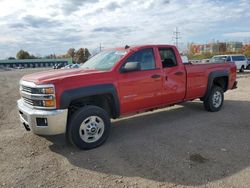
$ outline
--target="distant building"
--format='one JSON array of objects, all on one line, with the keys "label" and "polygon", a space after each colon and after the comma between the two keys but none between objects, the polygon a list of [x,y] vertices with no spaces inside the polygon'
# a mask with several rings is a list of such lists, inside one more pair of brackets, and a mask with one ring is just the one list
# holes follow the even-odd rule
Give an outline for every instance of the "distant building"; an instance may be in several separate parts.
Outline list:
[{"label": "distant building", "polygon": [[242,51],[243,43],[241,42],[230,42],[226,43],[227,52],[236,53],[240,53]]},{"label": "distant building", "polygon": [[240,53],[242,50],[243,45],[242,42],[214,42],[216,43],[200,44],[190,44],[189,47],[189,52],[195,55],[200,55],[206,53],[216,54],[233,53]]},{"label": "distant building", "polygon": [[250,57],[250,44],[245,44],[244,46],[243,44],[242,50],[245,55],[249,57]]},{"label": "distant building", "polygon": [[64,65],[64,66],[68,64],[72,64],[72,59],[23,59],[21,60],[0,60],[0,67],[8,67],[12,68],[19,67],[28,68],[45,67],[51,67],[59,63]]}]

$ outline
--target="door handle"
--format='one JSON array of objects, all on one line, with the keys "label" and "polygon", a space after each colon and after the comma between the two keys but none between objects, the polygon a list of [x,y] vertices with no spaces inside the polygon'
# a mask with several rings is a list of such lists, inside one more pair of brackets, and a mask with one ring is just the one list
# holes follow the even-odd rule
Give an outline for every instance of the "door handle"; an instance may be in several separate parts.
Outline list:
[{"label": "door handle", "polygon": [[173,73],[178,76],[185,74],[184,73],[180,71]]},{"label": "door handle", "polygon": [[158,74],[155,74],[151,76],[151,78],[155,78],[154,79],[162,77]]}]

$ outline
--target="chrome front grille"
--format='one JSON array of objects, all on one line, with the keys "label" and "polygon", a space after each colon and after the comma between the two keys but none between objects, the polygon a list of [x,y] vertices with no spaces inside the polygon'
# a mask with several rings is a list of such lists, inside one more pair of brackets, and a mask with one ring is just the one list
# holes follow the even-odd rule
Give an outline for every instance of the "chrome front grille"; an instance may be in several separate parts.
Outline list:
[{"label": "chrome front grille", "polygon": [[20,94],[22,99],[24,103],[25,104],[32,108],[45,109],[55,109],[56,107],[56,105],[52,107],[50,107],[44,106],[45,102],[46,101],[55,99],[55,94],[44,94],[42,93],[44,88],[53,88],[55,87],[51,84],[43,85],[36,85],[35,83],[23,81],[20,81]]},{"label": "chrome front grille", "polygon": [[34,102],[31,98],[30,100],[30,97],[32,93],[32,88],[27,86],[21,85],[20,86],[20,93],[22,98],[25,103],[31,106],[35,105],[34,104]]},{"label": "chrome front grille", "polygon": [[32,93],[32,88],[22,85],[21,86],[21,91],[27,92],[28,93]]},{"label": "chrome front grille", "polygon": [[29,104],[29,105],[33,106],[34,104],[33,100],[26,98],[27,97],[22,97],[25,103]]}]

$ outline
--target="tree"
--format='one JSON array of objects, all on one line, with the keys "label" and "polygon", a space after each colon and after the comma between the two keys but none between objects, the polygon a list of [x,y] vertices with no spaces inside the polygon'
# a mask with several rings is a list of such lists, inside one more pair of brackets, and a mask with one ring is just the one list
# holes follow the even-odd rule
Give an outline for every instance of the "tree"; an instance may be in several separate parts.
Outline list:
[{"label": "tree", "polygon": [[84,50],[85,49],[81,48],[77,50],[75,58],[77,64],[78,63],[84,63],[85,61]]},{"label": "tree", "polygon": [[88,49],[86,48],[82,48],[78,49],[75,55],[75,59],[76,63],[82,63],[86,62],[91,55]]},{"label": "tree", "polygon": [[50,54],[48,55],[47,55],[43,58],[50,59],[56,59],[57,58],[55,54]]},{"label": "tree", "polygon": [[37,57],[32,54],[31,54],[28,59],[39,59],[39,57]]},{"label": "tree", "polygon": [[27,51],[21,50],[16,54],[16,58],[19,59],[29,59],[30,57],[30,55]]},{"label": "tree", "polygon": [[70,48],[67,52],[67,55],[73,59],[75,58],[76,53],[74,48]]},{"label": "tree", "polygon": [[243,53],[248,57],[250,57],[250,44],[247,44],[243,46]]},{"label": "tree", "polygon": [[86,61],[85,59],[86,62],[91,55],[88,49],[87,48],[83,49],[85,50],[85,54],[84,52],[85,57]]}]

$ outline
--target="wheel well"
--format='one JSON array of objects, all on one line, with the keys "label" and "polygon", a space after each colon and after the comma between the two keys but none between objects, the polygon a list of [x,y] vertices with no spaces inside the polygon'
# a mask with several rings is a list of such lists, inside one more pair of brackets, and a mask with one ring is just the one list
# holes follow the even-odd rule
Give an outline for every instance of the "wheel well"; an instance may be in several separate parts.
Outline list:
[{"label": "wheel well", "polygon": [[105,94],[101,95],[97,95],[89,96],[74,100],[70,103],[69,108],[69,114],[73,114],[75,111],[84,106],[88,105],[92,105],[97,106],[102,108],[106,111],[107,111],[110,117],[112,118],[116,118],[115,105],[113,96],[110,94]]},{"label": "wheel well", "polygon": [[228,77],[226,76],[222,76],[224,77],[218,77],[213,80],[213,85],[214,85],[218,86],[222,88],[224,92],[227,91],[228,85]]}]

